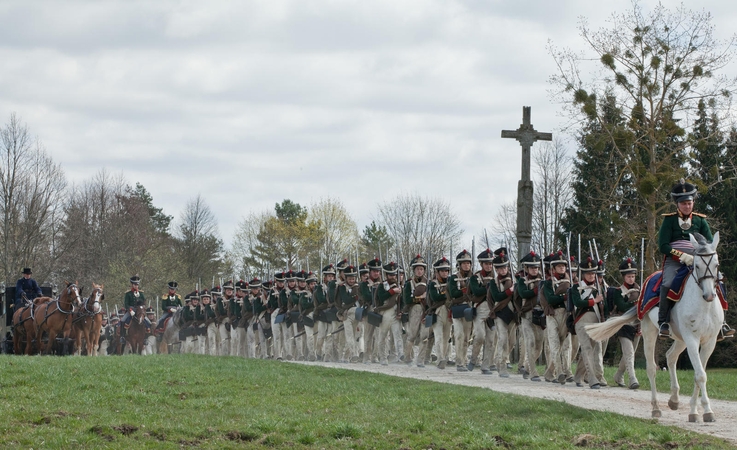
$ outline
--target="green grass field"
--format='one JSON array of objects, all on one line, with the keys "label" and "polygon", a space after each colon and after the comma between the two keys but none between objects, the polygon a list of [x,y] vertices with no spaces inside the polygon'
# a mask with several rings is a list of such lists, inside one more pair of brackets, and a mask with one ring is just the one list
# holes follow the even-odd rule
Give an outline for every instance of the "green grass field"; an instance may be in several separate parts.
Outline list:
[{"label": "green grass field", "polygon": [[729,442],[648,421],[572,407],[564,403],[496,393],[489,390],[406,379],[368,373],[266,361],[186,355],[148,357],[69,358],[0,356],[3,373],[0,386],[0,408],[4,415],[0,427],[0,448],[182,448],[264,448],[436,448],[572,448],[583,439],[589,448],[733,448]]}]

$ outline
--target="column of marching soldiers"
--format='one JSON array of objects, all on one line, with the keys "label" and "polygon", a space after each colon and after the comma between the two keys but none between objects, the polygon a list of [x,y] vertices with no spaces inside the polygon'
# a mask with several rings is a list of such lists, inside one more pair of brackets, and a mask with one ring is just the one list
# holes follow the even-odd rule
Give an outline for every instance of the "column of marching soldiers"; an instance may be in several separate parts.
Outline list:
[{"label": "column of marching soldiers", "polygon": [[[479,369],[487,375],[497,372],[500,377],[509,377],[509,355],[514,345],[519,344],[518,372],[531,381],[571,382],[597,389],[608,384],[603,375],[603,353],[608,343],[589,340],[583,325],[603,321],[607,316],[624,313],[636,303],[640,288],[635,280],[638,269],[630,257],[620,264],[621,286],[609,289],[604,281],[603,262],[589,256],[581,263],[559,251],[542,258],[533,251],[521,258],[521,269],[514,274],[505,247],[493,252],[488,248],[476,256],[481,268],[472,272],[473,255],[465,250],[456,256],[456,271],[452,276],[450,263],[445,256],[432,263],[432,274],[420,254],[411,261],[406,281],[403,269],[394,262],[383,264],[377,257],[357,267],[344,260],[321,269],[321,281],[313,272],[289,271],[275,274],[273,280],[228,281],[221,286],[187,294],[183,303],[176,282],[170,282],[162,303],[163,315],[154,329],[154,309],[146,310],[153,330],[160,341],[166,321],[171,320],[178,329],[181,352],[270,359],[355,363],[402,363],[423,368],[434,362],[439,370],[453,365],[459,373]],[[634,322],[617,335],[623,353],[614,381],[620,386],[639,387],[634,368],[634,355],[640,336]],[[105,346],[113,336],[112,328],[124,323],[114,313],[102,330]],[[128,296],[138,294],[139,277],[132,277]],[[546,364],[542,378],[538,372],[536,363],[544,351]],[[572,360],[578,359],[576,374],[571,372]],[[150,336],[152,348],[157,337]]]}]

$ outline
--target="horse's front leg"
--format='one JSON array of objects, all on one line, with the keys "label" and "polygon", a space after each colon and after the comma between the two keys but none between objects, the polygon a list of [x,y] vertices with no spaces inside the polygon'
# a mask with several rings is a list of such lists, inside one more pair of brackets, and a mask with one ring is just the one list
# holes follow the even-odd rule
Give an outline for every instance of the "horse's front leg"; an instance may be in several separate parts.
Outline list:
[{"label": "horse's front leg", "polygon": [[716,339],[711,339],[701,345],[700,352],[697,344],[692,348],[689,344],[688,351],[690,359],[694,368],[694,390],[690,404],[691,408],[689,416],[689,421],[694,423],[697,419],[697,404],[699,391],[701,391],[701,403],[704,411],[703,422],[712,422],[716,420],[710,405],[710,400],[708,396],[706,387],[707,379],[707,375],[705,370],[707,362],[712,353],[716,343]]},{"label": "horse's front leg", "polygon": [[642,322],[641,328],[644,344],[643,348],[646,361],[646,369],[651,388],[651,406],[652,410],[651,414],[653,418],[657,418],[661,417],[661,412],[658,405],[656,382],[656,375],[658,371],[658,367],[655,360],[655,347],[658,337],[658,328],[655,326],[650,318],[654,311],[657,318],[657,308],[653,308],[648,316]]},{"label": "horse's front leg", "polygon": [[681,354],[686,347],[686,345],[683,341],[675,340],[669,349],[666,354],[668,371],[669,371],[670,381],[670,397],[668,401],[668,405],[671,410],[677,410],[679,406],[679,395],[680,387],[678,382],[676,366],[679,355]]}]

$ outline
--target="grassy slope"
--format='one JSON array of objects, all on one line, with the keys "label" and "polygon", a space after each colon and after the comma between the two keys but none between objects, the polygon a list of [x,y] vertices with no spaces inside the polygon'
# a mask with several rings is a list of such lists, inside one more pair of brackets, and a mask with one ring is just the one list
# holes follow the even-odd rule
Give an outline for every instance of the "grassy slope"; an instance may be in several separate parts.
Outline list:
[{"label": "grassy slope", "polygon": [[381,375],[263,361],[188,355],[141,357],[134,356],[102,358],[0,357],[0,366],[4,368],[0,388],[0,408],[5,414],[0,426],[0,447],[69,448],[178,448],[184,445],[211,448],[281,446],[333,448],[488,448],[492,447],[547,448],[573,447],[574,440],[584,434],[591,434],[589,445],[613,448],[689,446],[693,448],[732,448],[724,441],[641,420],[576,408],[562,403],[495,393],[489,390],[394,378]]}]

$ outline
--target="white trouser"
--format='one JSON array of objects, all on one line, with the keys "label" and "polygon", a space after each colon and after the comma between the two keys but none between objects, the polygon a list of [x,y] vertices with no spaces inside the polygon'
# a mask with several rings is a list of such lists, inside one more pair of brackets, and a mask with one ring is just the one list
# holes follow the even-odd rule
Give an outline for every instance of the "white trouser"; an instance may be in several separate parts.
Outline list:
[{"label": "white trouser", "polygon": [[229,318],[224,318],[222,322],[217,326],[218,334],[216,340],[218,355],[221,356],[228,356],[230,353],[230,332],[227,330],[226,323],[229,323]]},{"label": "white trouser", "polygon": [[217,356],[217,334],[218,328],[216,324],[213,322],[207,325],[206,344],[206,349],[205,354],[213,356]]},{"label": "white trouser", "polygon": [[384,365],[388,364],[388,355],[389,351],[388,347],[389,343],[389,334],[394,323],[397,320],[394,307],[381,312],[382,317],[382,321],[379,328],[378,333],[379,357],[380,363]]},{"label": "white trouser", "polygon": [[497,369],[500,374],[508,374],[507,363],[508,357],[511,349],[510,344],[512,337],[516,335],[516,323],[512,321],[508,325],[501,318],[497,317],[495,319],[495,325],[497,333],[497,338],[495,356],[494,358]]},{"label": "white trouser", "polygon": [[436,309],[437,320],[433,327],[433,331],[435,338],[435,345],[437,345],[438,351],[438,362],[447,362],[448,360],[450,349],[450,342],[449,344],[452,323],[448,316],[448,309],[443,305]]},{"label": "white trouser", "polygon": [[550,351],[550,358],[552,359],[555,369],[554,377],[557,379],[560,375],[566,375],[570,374],[570,356],[564,350],[564,344],[569,334],[566,324],[568,313],[565,308],[555,308],[554,315],[546,317],[546,335]]},{"label": "white trouser", "polygon": [[468,347],[472,326],[472,322],[468,322],[465,318],[453,318],[453,332],[456,355],[456,366],[458,367],[462,366],[465,367],[468,363]]},{"label": "white trouser", "polygon": [[[622,357],[619,364],[618,369],[614,376],[615,382],[623,384],[624,374],[627,373],[629,380],[629,384],[638,383],[634,367],[635,353],[640,342],[641,336],[636,335],[634,341],[624,337],[618,337],[622,352]],[[636,326],[636,323],[630,324]]]},{"label": "white trouser", "polygon": [[536,365],[538,359],[543,351],[544,335],[544,330],[539,326],[532,323],[532,311],[528,311],[522,315],[520,327],[523,335],[524,345],[526,349],[525,354],[525,359],[520,359],[524,366],[530,377],[535,377],[539,376]]},{"label": "white trouser", "polygon": [[355,315],[356,307],[352,307],[344,312],[345,318],[343,322],[345,338],[345,351],[341,359],[345,359],[351,361],[357,360],[359,355],[359,345],[358,341],[361,333],[360,326],[360,321],[355,320]]},{"label": "white trouser", "polygon": [[[316,356],[315,350],[315,346],[316,338],[315,336],[316,326],[305,326],[305,332],[304,339],[306,343],[306,352],[305,359],[309,361],[314,361]],[[305,316],[310,319],[313,319],[314,315],[314,312],[310,312]]]},{"label": "white trouser", "polygon": [[590,311],[583,314],[580,319],[576,322],[575,328],[581,349],[581,359],[584,362],[586,370],[586,379],[590,385],[599,384],[606,385],[603,372],[602,349],[602,343],[591,339],[588,335],[584,327],[588,324],[600,323],[595,313]]}]

